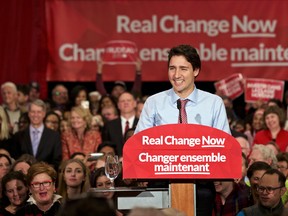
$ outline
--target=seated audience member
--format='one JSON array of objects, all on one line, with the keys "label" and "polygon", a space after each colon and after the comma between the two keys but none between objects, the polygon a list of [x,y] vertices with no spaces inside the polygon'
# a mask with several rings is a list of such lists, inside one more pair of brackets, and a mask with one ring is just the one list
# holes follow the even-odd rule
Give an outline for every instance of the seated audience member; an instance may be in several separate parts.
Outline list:
[{"label": "seated audience member", "polygon": [[283,110],[277,106],[269,106],[265,109],[263,119],[264,117],[264,129],[256,133],[254,140],[254,144],[266,144],[271,141],[275,142],[279,147],[282,152],[285,152],[286,148],[288,145],[288,131],[285,131],[284,128],[286,118],[285,114]]},{"label": "seated audience member", "polygon": [[47,112],[45,117],[44,119],[44,123],[46,127],[51,129],[52,130],[56,131],[60,133],[60,122],[61,120],[58,114],[53,111],[48,111],[50,112]]},{"label": "seated audience member", "polygon": [[247,171],[247,176],[249,180],[248,184],[250,185],[250,204],[254,204],[258,202],[258,194],[256,189],[259,183],[259,181],[263,174],[269,169],[272,167],[265,162],[261,161],[258,161],[251,164]]},{"label": "seated audience member", "polygon": [[5,175],[2,180],[2,195],[0,211],[0,215],[14,215],[18,209],[24,205],[28,197],[28,188],[25,176],[22,172],[14,171],[12,171]]},{"label": "seated audience member", "polygon": [[58,194],[62,196],[64,200],[65,199],[70,199],[74,198],[83,193],[87,192],[90,187],[90,179],[89,172],[87,168],[83,162],[77,159],[72,159],[65,161],[61,167],[61,173],[59,177],[59,183]]},{"label": "seated audience member", "polygon": [[0,154],[0,183],[2,179],[7,173],[8,173],[12,164],[11,158],[8,155],[4,154]]},{"label": "seated audience member", "polygon": [[232,180],[223,180],[218,181],[214,181],[215,191],[216,189],[216,195],[214,205],[214,213],[215,215],[228,216],[237,214],[240,210],[246,207],[250,206],[249,203],[249,195],[248,191],[246,187],[241,187],[236,183]]},{"label": "seated audience member", "polygon": [[92,130],[90,128],[92,117],[89,109],[85,109],[80,106],[71,108],[71,116],[70,120],[71,124],[71,130],[62,133],[62,144],[63,160],[69,159],[73,153],[78,152],[82,152],[86,155],[97,151],[98,146],[102,141],[100,133],[98,131]]},{"label": "seated audience member", "polygon": [[46,114],[46,104],[41,100],[37,99],[29,104],[29,109],[28,113],[30,121],[29,127],[23,131],[20,131],[16,134],[14,136],[15,151],[12,153],[16,154],[11,156],[17,159],[23,154],[28,154],[32,155],[39,161],[43,161],[53,165],[57,170],[62,158],[61,143],[60,134],[57,132],[46,127],[44,123],[44,119]]},{"label": "seated audience member", "polygon": [[36,163],[37,161],[32,155],[26,154],[24,154],[14,162],[11,168],[12,171],[19,171],[26,175],[27,175],[28,171],[32,164]]},{"label": "seated audience member", "polygon": [[257,161],[261,161],[265,162],[271,166],[271,167],[276,168],[277,160],[276,156],[272,150],[268,147],[264,145],[260,144],[255,144],[252,148],[251,153],[249,156],[249,166],[253,163]]},{"label": "seated audience member", "polygon": [[61,196],[53,193],[56,192],[55,183],[57,176],[57,172],[53,168],[53,167],[43,162],[39,162],[34,164],[29,168],[27,176],[27,182],[31,195],[24,206],[15,213],[20,216],[27,215],[35,215],[39,216],[50,215],[56,215],[60,208],[61,204],[60,202]]},{"label": "seated audience member", "polygon": [[113,205],[113,203],[106,199],[107,198],[92,196],[93,195],[88,195],[84,197],[80,197],[79,199],[74,199],[66,201],[60,210],[58,216],[117,216],[116,211]]},{"label": "seated audience member", "polygon": [[247,208],[245,208],[240,212],[236,215],[239,216],[247,216],[270,215],[282,215],[284,208],[281,198],[286,191],[285,183],[286,179],[284,175],[279,171],[276,169],[269,169],[264,173],[259,182],[257,189],[259,196],[259,203],[256,204]]},{"label": "seated audience member", "polygon": [[[277,169],[284,174],[285,178],[286,176],[285,186],[288,190],[288,153],[286,152],[284,153],[280,153],[276,156],[277,158]],[[286,191],[284,195],[282,197],[283,205],[284,203],[285,207],[288,207],[288,191]]]}]

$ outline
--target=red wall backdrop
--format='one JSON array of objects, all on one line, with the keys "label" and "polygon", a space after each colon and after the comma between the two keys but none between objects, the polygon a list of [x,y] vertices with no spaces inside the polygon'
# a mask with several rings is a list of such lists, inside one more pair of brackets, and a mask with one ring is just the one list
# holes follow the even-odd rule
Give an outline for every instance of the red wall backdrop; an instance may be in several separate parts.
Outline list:
[{"label": "red wall backdrop", "polygon": [[46,94],[47,85],[46,82],[47,52],[47,37],[45,15],[45,0],[10,0],[8,1],[1,1],[0,14],[0,24],[1,28],[0,41],[0,83],[11,81],[17,84],[23,83],[27,83],[31,81],[38,81],[41,86],[42,96]]}]

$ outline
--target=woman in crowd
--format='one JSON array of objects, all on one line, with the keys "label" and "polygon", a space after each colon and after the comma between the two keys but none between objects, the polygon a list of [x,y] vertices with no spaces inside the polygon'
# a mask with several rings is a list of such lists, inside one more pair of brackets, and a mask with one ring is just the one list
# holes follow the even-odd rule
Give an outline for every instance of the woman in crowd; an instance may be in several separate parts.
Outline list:
[{"label": "woman in crowd", "polygon": [[37,162],[37,160],[32,155],[26,154],[24,154],[14,162],[11,168],[12,171],[19,171],[26,175],[27,175],[28,171],[28,170],[31,166],[33,164]]},{"label": "woman in crowd", "polygon": [[0,215],[14,215],[19,208],[24,205],[28,197],[28,187],[25,179],[25,175],[21,172],[16,171],[12,171],[4,176],[2,180],[2,197],[0,211]]},{"label": "woman in crowd", "polygon": [[[96,170],[91,179],[91,186],[95,188],[109,189],[112,186],[114,186],[106,175],[105,173],[105,169],[106,168],[102,167]],[[113,192],[107,191],[109,192],[102,192],[102,196],[109,200],[112,200],[114,196],[114,192]],[[118,216],[122,216],[123,214],[118,211],[116,211],[116,215]]]},{"label": "woman in crowd", "polygon": [[[107,95],[103,95],[105,96],[102,96],[99,102],[99,106],[98,113],[101,114],[102,112],[103,107],[108,106],[113,106],[117,108],[117,104],[115,100],[112,96]],[[118,109],[117,110],[118,112]]]},{"label": "woman in crowd", "polygon": [[44,123],[46,127],[56,131],[60,132],[60,122],[61,120],[58,114],[53,111],[49,111],[51,112],[47,112],[45,117],[44,119]]},{"label": "woman in crowd", "polygon": [[63,160],[69,159],[72,154],[76,152],[82,152],[86,155],[93,152],[96,152],[98,146],[101,142],[101,136],[99,131],[91,130],[90,128],[92,116],[89,109],[85,109],[80,106],[71,108],[71,116],[70,120],[71,124],[71,130],[63,133],[62,136],[62,152]]},{"label": "woman in crowd", "polygon": [[84,101],[88,100],[88,92],[85,86],[79,85],[75,86],[71,91],[70,96],[71,107],[78,106],[80,106],[82,101]]},{"label": "woman in crowd", "polygon": [[21,114],[19,118],[18,123],[19,131],[23,131],[24,130],[29,126],[30,122],[29,115],[28,117],[28,112],[25,112]]},{"label": "woman in crowd", "polygon": [[6,150],[10,152],[12,150],[11,147],[12,143],[10,131],[12,129],[9,126],[8,120],[5,111],[1,105],[0,107],[0,148],[6,149]]},{"label": "woman in crowd", "polygon": [[90,187],[89,172],[84,163],[81,161],[77,159],[71,159],[66,161],[65,161],[61,169],[61,173],[59,177],[59,183],[58,194],[59,194],[65,199],[72,199],[70,198],[76,197],[82,193],[87,192]]},{"label": "woman in crowd", "polygon": [[52,216],[57,215],[57,213],[60,208],[61,204],[60,202],[61,196],[54,194],[55,190],[55,183],[57,176],[56,171],[49,165],[43,162],[39,162],[34,164],[29,168],[27,176],[27,182],[31,195],[26,204],[16,212],[16,215],[22,216],[35,215],[39,216],[46,215]]},{"label": "woman in crowd", "polygon": [[256,133],[254,140],[254,144],[266,144],[270,142],[271,141],[275,142],[279,147],[282,152],[285,152],[286,148],[288,145],[288,131],[285,131],[283,128],[285,124],[286,119],[285,114],[283,110],[277,106],[268,106],[265,110],[263,115],[264,121],[264,129]]},{"label": "woman in crowd", "polygon": [[8,173],[12,164],[11,158],[8,155],[4,154],[0,154],[0,183],[2,179],[7,173]]}]

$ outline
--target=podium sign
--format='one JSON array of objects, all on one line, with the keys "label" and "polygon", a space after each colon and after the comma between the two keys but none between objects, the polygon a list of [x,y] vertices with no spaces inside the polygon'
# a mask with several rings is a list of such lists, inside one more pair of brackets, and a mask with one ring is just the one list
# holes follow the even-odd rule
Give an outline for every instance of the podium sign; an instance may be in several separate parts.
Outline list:
[{"label": "podium sign", "polygon": [[241,148],[238,142],[230,135],[220,130],[207,126],[191,124],[168,124],[151,128],[140,132],[131,137],[124,145],[123,154],[123,178],[152,179],[224,179],[241,178],[241,166],[242,162]]}]

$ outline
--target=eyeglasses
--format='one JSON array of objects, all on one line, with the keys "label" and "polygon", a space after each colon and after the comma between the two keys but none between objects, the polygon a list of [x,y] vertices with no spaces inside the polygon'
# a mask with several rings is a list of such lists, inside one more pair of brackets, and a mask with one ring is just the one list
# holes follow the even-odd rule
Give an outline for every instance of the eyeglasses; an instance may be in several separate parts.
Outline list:
[{"label": "eyeglasses", "polygon": [[57,91],[52,93],[57,96],[63,95],[63,96],[67,95],[67,92],[61,92]]},{"label": "eyeglasses", "polygon": [[283,187],[285,186],[273,187],[267,187],[259,186],[258,185],[257,190],[259,193],[263,193],[265,191],[269,194],[273,193],[274,191]]},{"label": "eyeglasses", "polygon": [[50,181],[38,182],[32,182],[31,185],[34,189],[37,189],[41,187],[41,185],[47,188],[50,187],[53,182],[51,179]]}]

